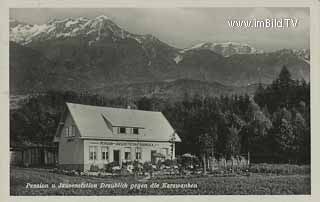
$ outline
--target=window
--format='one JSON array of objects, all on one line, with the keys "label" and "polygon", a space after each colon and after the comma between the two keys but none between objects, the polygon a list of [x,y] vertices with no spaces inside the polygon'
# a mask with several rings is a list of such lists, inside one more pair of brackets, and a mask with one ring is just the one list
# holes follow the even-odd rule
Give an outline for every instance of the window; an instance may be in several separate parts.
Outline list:
[{"label": "window", "polygon": [[97,146],[89,146],[89,160],[97,160]]},{"label": "window", "polygon": [[73,125],[66,127],[65,130],[65,136],[68,137],[75,137],[76,135],[76,127]]},{"label": "window", "polygon": [[101,147],[101,152],[102,156],[101,154],[102,160],[109,160],[108,151],[108,147]]},{"label": "window", "polygon": [[73,130],[74,132],[73,127],[74,126],[70,126],[69,129],[69,137],[73,137]]},{"label": "window", "polygon": [[72,126],[70,126],[70,137],[74,137],[75,135],[75,128],[72,124]]},{"label": "window", "polygon": [[131,160],[131,150],[130,152],[131,148],[123,148],[125,149],[124,153],[125,157],[126,162],[127,161]]},{"label": "window", "polygon": [[72,128],[73,135],[71,136],[75,137],[77,133],[77,129],[75,125],[72,126],[73,130]]},{"label": "window", "polygon": [[133,128],[133,134],[139,134],[139,129],[137,128]]},{"label": "window", "polygon": [[66,127],[65,130],[65,137],[69,137],[69,127]]},{"label": "window", "polygon": [[125,134],[126,132],[126,128],[124,127],[120,127],[119,129],[119,133]]},{"label": "window", "polygon": [[136,148],[136,159],[140,160],[141,158],[141,148]]},{"label": "window", "polygon": [[161,148],[160,152],[161,151],[160,153],[164,155],[166,158],[168,155],[168,148]]}]

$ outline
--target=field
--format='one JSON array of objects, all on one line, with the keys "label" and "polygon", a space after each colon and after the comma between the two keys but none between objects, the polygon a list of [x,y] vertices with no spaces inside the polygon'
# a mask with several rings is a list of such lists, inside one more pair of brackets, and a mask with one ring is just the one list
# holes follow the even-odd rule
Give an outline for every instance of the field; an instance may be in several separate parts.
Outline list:
[{"label": "field", "polygon": [[[200,194],[207,195],[245,195],[249,194],[256,195],[274,194],[278,195],[293,194],[310,194],[310,174],[298,172],[298,173],[277,174],[264,172],[265,173],[250,173],[250,176],[240,176],[218,177],[213,176],[166,179],[159,179],[147,180],[142,178],[128,177],[113,177],[111,176],[103,178],[84,176],[70,176],[48,172],[49,170],[33,168],[11,168],[10,177],[10,191],[11,195],[196,195]],[[91,183],[92,186],[97,184],[97,188],[74,188],[51,188],[52,184],[58,185],[61,183],[68,185],[79,185],[82,183]],[[188,183],[194,187],[181,188],[181,186],[187,186]],[[159,187],[153,186],[158,184]],[[102,182],[105,186],[101,186]],[[42,188],[47,186],[50,188]]]}]

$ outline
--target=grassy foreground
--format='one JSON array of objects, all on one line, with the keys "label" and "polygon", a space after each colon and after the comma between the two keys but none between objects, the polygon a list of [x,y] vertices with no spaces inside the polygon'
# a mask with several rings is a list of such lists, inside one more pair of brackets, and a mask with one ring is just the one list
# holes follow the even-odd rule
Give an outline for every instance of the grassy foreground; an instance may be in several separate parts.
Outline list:
[{"label": "grassy foreground", "polygon": [[[293,174],[287,175],[265,174],[254,173],[249,176],[215,177],[211,176],[192,178],[164,179],[151,180],[137,179],[133,177],[112,177],[102,178],[82,176],[70,176],[48,172],[48,170],[32,168],[11,168],[10,177],[10,191],[11,195],[196,195],[200,194],[207,195],[245,195],[250,194],[254,195],[275,194],[310,194],[310,174]],[[60,183],[69,184],[74,184],[89,183],[98,185],[98,188],[52,188],[51,185],[54,184],[59,185]],[[101,187],[101,183],[112,185],[118,183],[127,184],[126,188],[119,188]],[[187,188],[173,187],[177,184],[185,184],[187,183],[196,185],[196,187]],[[48,188],[36,188],[26,187],[28,182],[34,186],[48,184]],[[151,188],[152,183],[157,183],[161,186]]]}]

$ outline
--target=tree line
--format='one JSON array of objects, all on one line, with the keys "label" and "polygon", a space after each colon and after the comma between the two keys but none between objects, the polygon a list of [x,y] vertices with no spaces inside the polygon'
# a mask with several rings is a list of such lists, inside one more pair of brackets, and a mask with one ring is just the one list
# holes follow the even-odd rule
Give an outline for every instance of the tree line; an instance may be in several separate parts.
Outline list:
[{"label": "tree line", "polygon": [[169,98],[149,97],[134,98],[120,97],[113,99],[108,99],[98,94],[53,91],[28,97],[26,101],[17,109],[10,110],[10,145],[13,146],[29,142],[43,144],[51,144],[62,112],[65,106],[65,102],[70,102],[100,106],[119,107],[128,107],[144,110],[161,111],[165,116],[182,139],[181,143],[177,144],[175,151],[179,154],[189,153],[201,156],[205,155],[229,158],[250,152],[252,162],[293,163],[310,163],[310,84],[302,80],[293,80],[287,68],[283,67],[277,79],[267,86],[260,84],[254,95],[239,95],[212,97],[196,95],[191,96],[186,93],[183,99],[178,101],[173,101]]}]

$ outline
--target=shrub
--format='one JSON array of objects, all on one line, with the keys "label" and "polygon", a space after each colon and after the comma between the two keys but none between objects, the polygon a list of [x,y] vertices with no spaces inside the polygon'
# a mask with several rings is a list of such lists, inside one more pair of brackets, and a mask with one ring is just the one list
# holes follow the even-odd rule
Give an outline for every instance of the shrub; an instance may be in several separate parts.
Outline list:
[{"label": "shrub", "polygon": [[143,172],[146,173],[144,172],[148,172],[152,173],[153,169],[152,164],[151,162],[145,162],[143,165]]},{"label": "shrub", "polygon": [[141,171],[143,167],[142,163],[137,160],[134,160],[133,163],[133,171],[134,173],[138,173],[141,172]]},{"label": "shrub", "polygon": [[126,166],[131,165],[134,163],[131,161],[126,161],[122,163],[122,166]]},{"label": "shrub", "polygon": [[125,176],[130,175],[130,172],[125,168],[127,167],[122,167],[121,170],[117,171],[120,172],[121,175]]},{"label": "shrub", "polygon": [[90,167],[90,171],[93,172],[98,172],[99,171],[99,167],[96,165],[92,164]]},{"label": "shrub", "polygon": [[113,161],[113,162],[108,163],[104,165],[104,170],[107,172],[113,172],[112,168],[116,166],[118,166],[118,162]]},{"label": "shrub", "polygon": [[164,165],[172,167],[170,166],[176,166],[177,164],[177,160],[173,160],[167,159],[163,162]]}]

